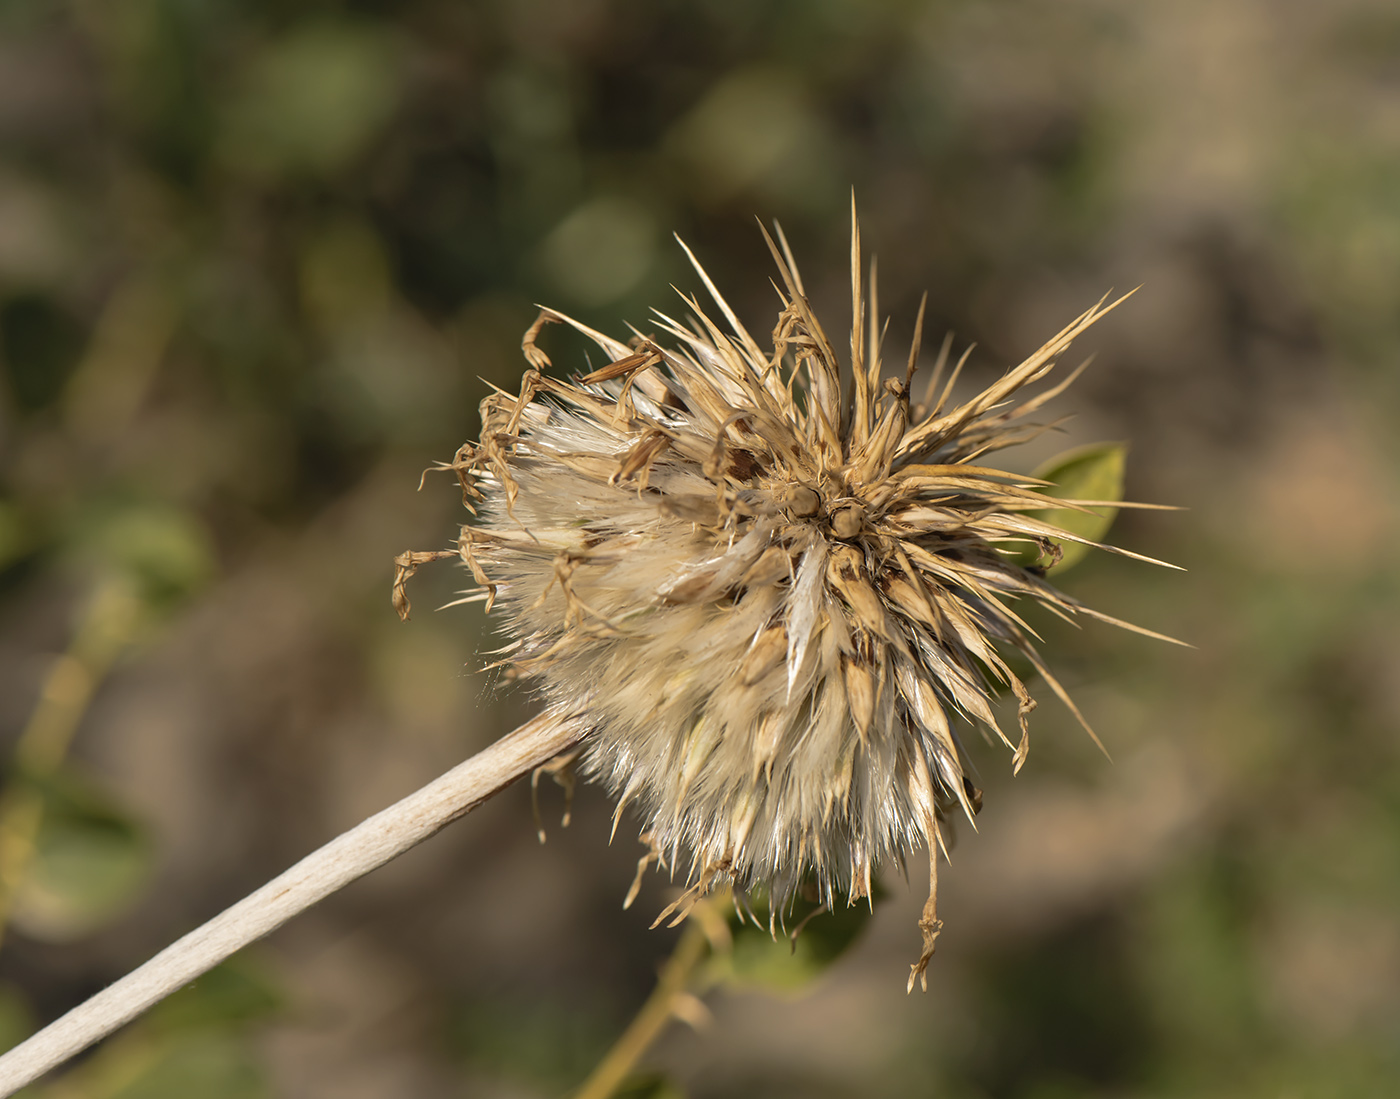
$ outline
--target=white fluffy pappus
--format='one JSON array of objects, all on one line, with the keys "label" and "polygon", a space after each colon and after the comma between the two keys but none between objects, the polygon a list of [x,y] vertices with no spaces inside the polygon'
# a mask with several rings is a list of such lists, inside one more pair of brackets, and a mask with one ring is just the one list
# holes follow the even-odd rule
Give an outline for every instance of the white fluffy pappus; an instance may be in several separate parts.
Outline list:
[{"label": "white fluffy pappus", "polygon": [[[1025,758],[1032,696],[1001,654],[1017,650],[1073,712],[1079,713],[1033,646],[1034,634],[1011,606],[1019,599],[1137,629],[1089,609],[1053,587],[1021,551],[1029,543],[1053,558],[1056,540],[1084,541],[1034,516],[1049,505],[1072,510],[1119,502],[1047,500],[1044,482],[980,465],[986,456],[1046,430],[1025,419],[1072,382],[1074,375],[1016,405],[1010,398],[1048,375],[1073,339],[1114,307],[1100,302],[970,401],[949,401],[964,358],[951,368],[945,341],[922,400],[912,399],[923,307],[907,365],[885,378],[873,275],[863,286],[859,234],[853,215],[851,271],[854,320],[844,366],[812,311],[785,240],[766,237],[781,278],[781,308],[768,350],[758,345],[695,262],[726,328],[688,297],[692,328],[657,312],[657,334],[620,342],[547,309],[523,340],[529,367],[518,394],[495,392],[482,403],[480,442],[464,446],[451,464],[479,521],[463,526],[458,547],[489,607],[500,605],[513,640],[502,663],[537,684],[560,715],[583,715],[591,730],[580,751],[579,766],[638,814],[655,860],[685,872],[690,888],[668,915],[720,883],[765,890],[776,912],[808,881],[826,906],[870,895],[872,869],[922,848],[930,853],[931,893],[920,921],[924,946],[908,980],[923,976],[937,937],[936,891],[940,822],[955,808],[973,817],[981,798],[967,777],[957,728],[972,723],[1008,745],[1018,769]],[[609,364],[566,382],[550,376],[536,338],[551,321],[572,326],[603,349]],[[1008,689],[1019,703],[1016,743],[998,726],[992,699]],[[397,591],[416,564],[438,553],[403,557]]]}]

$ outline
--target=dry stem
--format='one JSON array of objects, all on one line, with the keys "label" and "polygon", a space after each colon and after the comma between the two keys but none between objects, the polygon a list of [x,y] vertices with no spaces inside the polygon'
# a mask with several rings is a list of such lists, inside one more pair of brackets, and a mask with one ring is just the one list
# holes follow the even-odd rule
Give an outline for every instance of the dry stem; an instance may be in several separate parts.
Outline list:
[{"label": "dry stem", "polygon": [[0,1097],[8,1096],[127,1022],[251,942],[265,936],[294,915],[421,842],[579,740],[583,732],[581,720],[546,711],[419,790],[344,833],[233,906],[168,947],[154,958],[0,1057]]},{"label": "dry stem", "polygon": [[708,936],[698,923],[691,923],[686,928],[660,974],[656,988],[621,1036],[575,1094],[573,1099],[610,1099],[631,1073],[637,1062],[677,1013],[677,1005],[684,997],[695,969],[706,957],[710,943]]}]

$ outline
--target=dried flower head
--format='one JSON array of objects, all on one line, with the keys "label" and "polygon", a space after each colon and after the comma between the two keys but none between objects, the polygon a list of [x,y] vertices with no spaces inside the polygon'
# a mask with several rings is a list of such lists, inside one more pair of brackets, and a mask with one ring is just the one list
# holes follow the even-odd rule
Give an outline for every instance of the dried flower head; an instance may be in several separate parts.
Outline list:
[{"label": "dried flower head", "polygon": [[[1079,539],[1029,514],[1048,506],[1043,482],[980,465],[986,456],[1045,430],[1025,420],[1074,377],[1014,406],[1008,398],[1048,375],[1070,342],[1114,306],[1100,302],[976,397],[953,405],[949,398],[966,355],[950,370],[946,341],[922,401],[912,399],[923,307],[906,367],[884,378],[874,279],[862,286],[859,234],[853,218],[851,359],[845,368],[810,306],[785,239],[766,236],[783,283],[770,351],[752,337],[690,255],[728,330],[687,297],[693,328],[656,313],[670,347],[639,333],[626,345],[547,308],[523,339],[529,368],[518,395],[498,391],[482,402],[482,436],[451,463],[480,522],[463,527],[458,547],[488,606],[503,604],[513,640],[502,663],[537,682],[560,713],[585,715],[591,728],[580,765],[640,814],[654,858],[673,869],[688,862],[689,900],[721,882],[766,889],[775,912],[809,879],[826,905],[870,895],[872,867],[927,848],[933,883],[921,923],[925,945],[909,979],[924,973],[939,929],[935,904],[940,822],[956,807],[972,818],[981,800],[967,776],[956,723],[973,722],[1011,747],[1018,770],[1027,755],[1027,716],[1036,703],[1001,653],[1020,652],[1072,711],[1079,713],[1032,645],[1033,632],[1010,605],[1022,597],[1060,613],[1125,624],[1081,605],[1017,560],[1027,542],[1053,553],[1052,539]],[[608,364],[567,382],[549,376],[537,336],[550,321],[572,326],[602,348]],[[1012,744],[994,716],[993,695],[1008,688],[1019,704],[1019,743]],[[405,555],[401,576],[431,555]]]}]

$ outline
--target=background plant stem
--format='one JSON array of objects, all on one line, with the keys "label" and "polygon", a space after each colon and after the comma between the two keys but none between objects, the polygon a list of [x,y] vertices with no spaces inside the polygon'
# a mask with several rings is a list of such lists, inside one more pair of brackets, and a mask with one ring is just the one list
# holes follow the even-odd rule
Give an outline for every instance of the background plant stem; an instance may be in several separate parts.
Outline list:
[{"label": "background plant stem", "polygon": [[64,763],[78,726],[102,680],[130,642],[140,617],[141,604],[128,584],[115,577],[99,584],[66,652],[57,658],[46,677],[34,710],[16,744],[12,775],[0,801],[0,942],[4,935],[16,898],[30,864],[43,815],[43,785]]},{"label": "background plant stem", "polygon": [[677,1002],[686,994],[696,969],[709,953],[711,940],[701,921],[690,920],[661,972],[655,989],[626,1029],[576,1093],[574,1099],[609,1099],[633,1071],[638,1061],[676,1014]]}]

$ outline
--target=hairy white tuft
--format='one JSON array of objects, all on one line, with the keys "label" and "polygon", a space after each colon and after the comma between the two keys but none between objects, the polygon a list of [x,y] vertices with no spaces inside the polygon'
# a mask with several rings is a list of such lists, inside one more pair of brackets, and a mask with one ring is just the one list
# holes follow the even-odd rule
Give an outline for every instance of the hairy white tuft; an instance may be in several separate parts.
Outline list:
[{"label": "hairy white tuft", "polygon": [[[518,395],[497,392],[482,402],[482,436],[451,463],[480,521],[462,528],[460,552],[490,601],[502,604],[514,642],[504,663],[540,685],[554,707],[588,721],[581,768],[635,808],[658,860],[689,867],[690,899],[721,881],[765,889],[779,908],[810,878],[827,905],[868,895],[872,868],[925,846],[935,873],[941,821],[954,808],[971,818],[980,806],[950,716],[982,725],[1025,759],[1030,693],[999,653],[1019,649],[1067,702],[1010,605],[1023,598],[1070,616],[1083,608],[1017,560],[1021,547],[1068,535],[1026,514],[1047,507],[1041,483],[977,464],[987,455],[1042,430],[1022,419],[1061,387],[1015,406],[1009,398],[1048,374],[1071,341],[1112,307],[1100,302],[975,398],[952,406],[946,343],[923,401],[910,398],[919,334],[903,377],[884,378],[853,220],[851,355],[844,368],[809,306],[786,249],[769,243],[785,288],[770,351],[759,347],[696,264],[729,328],[724,331],[690,298],[694,330],[656,314],[668,346],[647,335],[620,343],[547,309],[523,341],[529,367]],[[610,364],[568,382],[549,376],[536,337],[551,321],[571,326],[595,340]],[[997,726],[991,697],[1008,688],[1019,702],[1019,746]],[[921,921],[925,947],[909,982],[926,967],[939,927],[932,894]]]}]

